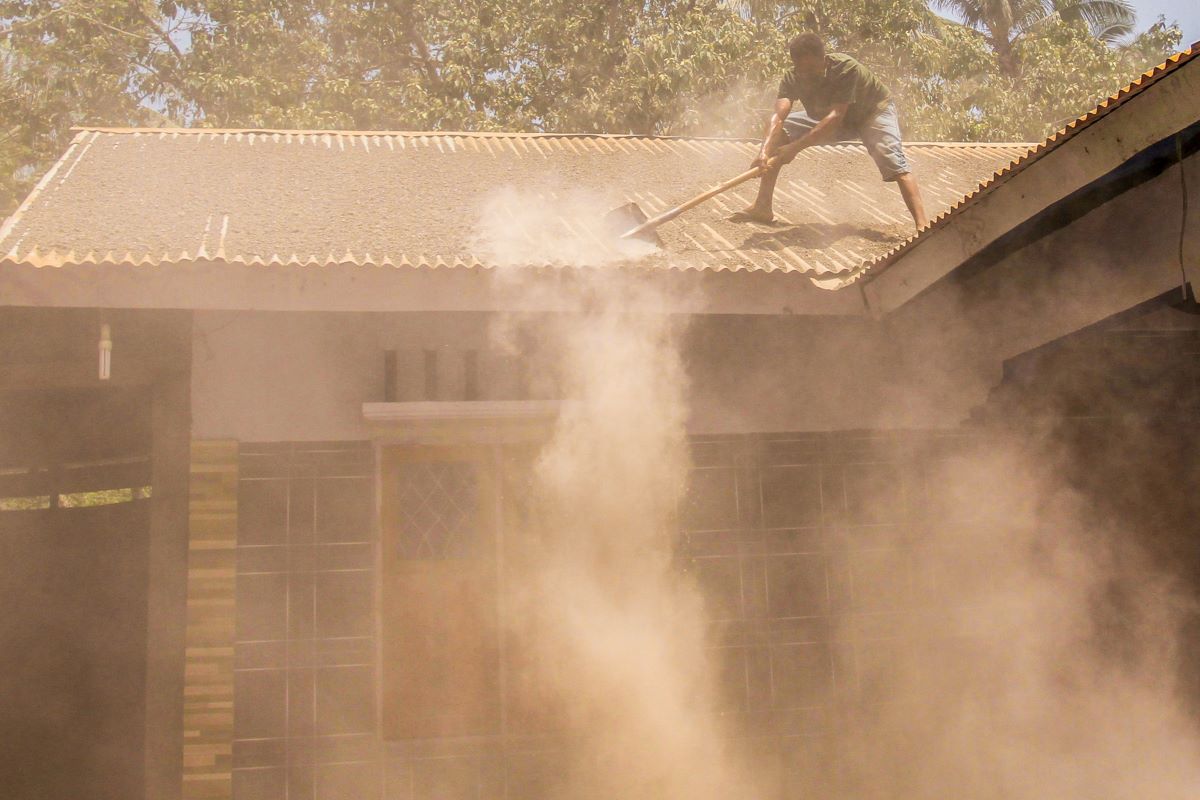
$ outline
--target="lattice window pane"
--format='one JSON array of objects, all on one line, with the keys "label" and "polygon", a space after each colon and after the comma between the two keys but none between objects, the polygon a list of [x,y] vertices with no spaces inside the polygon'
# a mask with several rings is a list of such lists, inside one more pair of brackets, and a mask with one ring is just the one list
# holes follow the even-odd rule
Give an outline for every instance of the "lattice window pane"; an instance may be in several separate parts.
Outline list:
[{"label": "lattice window pane", "polygon": [[468,558],[477,554],[479,542],[478,522],[479,482],[476,467],[468,462],[414,462],[399,464],[395,474],[399,534],[398,541],[401,557],[411,559],[451,559]]}]

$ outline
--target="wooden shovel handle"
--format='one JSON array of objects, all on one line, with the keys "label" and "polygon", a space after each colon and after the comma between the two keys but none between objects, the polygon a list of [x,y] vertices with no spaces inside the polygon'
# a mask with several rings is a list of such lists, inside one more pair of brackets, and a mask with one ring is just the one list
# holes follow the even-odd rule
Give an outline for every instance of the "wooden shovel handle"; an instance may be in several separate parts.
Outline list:
[{"label": "wooden shovel handle", "polygon": [[653,229],[666,222],[671,220],[694,207],[751,179],[760,176],[764,171],[766,167],[754,167],[745,172],[705,192],[694,197],[682,204],[652,218],[621,235],[622,239],[633,237],[640,233]]}]

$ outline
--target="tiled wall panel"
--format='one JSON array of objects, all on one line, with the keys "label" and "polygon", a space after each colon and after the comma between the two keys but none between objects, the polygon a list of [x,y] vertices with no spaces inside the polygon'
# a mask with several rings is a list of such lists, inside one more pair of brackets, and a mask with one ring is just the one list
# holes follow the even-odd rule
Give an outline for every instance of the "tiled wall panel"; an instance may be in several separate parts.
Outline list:
[{"label": "tiled wall panel", "polygon": [[183,800],[228,799],[231,795],[232,742],[234,733],[234,676],[233,672],[235,581],[238,507],[238,444],[226,441],[194,441],[191,446],[186,650],[185,655],[183,766]]}]

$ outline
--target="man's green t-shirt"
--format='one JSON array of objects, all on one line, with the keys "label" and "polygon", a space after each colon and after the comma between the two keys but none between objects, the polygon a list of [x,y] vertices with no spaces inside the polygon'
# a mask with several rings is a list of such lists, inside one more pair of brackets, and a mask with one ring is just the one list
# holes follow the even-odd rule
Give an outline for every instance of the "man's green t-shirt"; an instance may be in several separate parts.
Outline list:
[{"label": "man's green t-shirt", "polygon": [[825,58],[826,68],[824,75],[813,78],[798,76],[793,68],[785,74],[779,86],[778,97],[801,101],[808,116],[818,120],[826,116],[834,104],[845,103],[850,105],[843,125],[847,128],[856,128],[886,106],[890,98],[889,90],[864,66],[850,56],[838,53],[827,53]]}]

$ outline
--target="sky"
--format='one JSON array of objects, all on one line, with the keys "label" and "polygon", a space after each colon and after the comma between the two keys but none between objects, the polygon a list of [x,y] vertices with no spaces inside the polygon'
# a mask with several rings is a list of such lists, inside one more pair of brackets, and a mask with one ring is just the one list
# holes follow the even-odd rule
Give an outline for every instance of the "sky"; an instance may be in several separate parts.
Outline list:
[{"label": "sky", "polygon": [[1191,44],[1200,40],[1200,0],[1132,0],[1138,16],[1137,27],[1140,31],[1153,23],[1159,15],[1165,16],[1169,22],[1176,21],[1180,26],[1183,34],[1181,48],[1185,48]]}]

